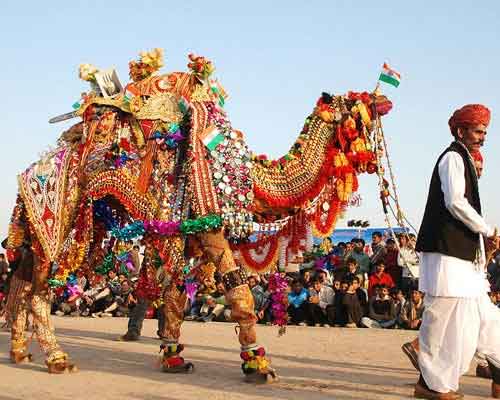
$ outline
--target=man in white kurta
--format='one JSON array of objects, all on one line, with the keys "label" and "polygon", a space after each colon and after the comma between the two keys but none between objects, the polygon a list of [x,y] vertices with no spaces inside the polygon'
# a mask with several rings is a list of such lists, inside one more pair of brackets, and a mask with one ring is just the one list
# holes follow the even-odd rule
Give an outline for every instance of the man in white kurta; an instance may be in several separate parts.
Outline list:
[{"label": "man in white kurta", "polygon": [[[442,156],[437,167],[444,205],[451,216],[465,225],[478,238],[476,258],[472,261],[438,252],[423,251],[421,255],[421,261],[419,289],[425,293],[425,310],[419,336],[420,348],[418,359],[421,372],[421,377],[415,391],[415,397],[434,399],[449,399],[462,398],[457,392],[460,376],[467,371],[476,349],[485,355],[493,369],[500,368],[500,310],[493,305],[488,297],[489,285],[486,279],[485,268],[486,256],[484,238],[491,238],[486,242],[492,246],[497,240],[493,229],[470,203],[466,197],[466,160],[463,155],[470,157],[470,152],[478,150],[484,141],[489,120],[489,110],[486,123],[484,114],[471,112],[466,106],[454,114],[459,113],[459,122],[469,122],[454,130],[456,142],[466,150],[461,152],[449,151]],[[500,390],[499,382],[493,382],[493,395],[499,395]],[[479,114],[483,118],[475,121]],[[450,128],[454,121],[450,118]]]}]

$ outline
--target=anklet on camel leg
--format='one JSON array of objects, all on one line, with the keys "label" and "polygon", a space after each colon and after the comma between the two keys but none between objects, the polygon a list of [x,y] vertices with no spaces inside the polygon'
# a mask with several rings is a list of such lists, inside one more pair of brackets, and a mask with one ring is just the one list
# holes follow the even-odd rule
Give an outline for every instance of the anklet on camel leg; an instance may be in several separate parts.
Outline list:
[{"label": "anklet on camel leg", "polygon": [[245,381],[251,383],[273,383],[278,381],[279,379],[274,369],[271,367],[270,362],[265,355],[265,349],[256,345],[250,346],[243,346],[240,355],[243,361],[242,366],[242,370],[245,376]]},{"label": "anklet on camel leg", "polygon": [[10,359],[12,363],[18,364],[32,361],[32,354],[28,352],[27,344],[27,340],[13,340],[11,342]]},{"label": "anklet on camel leg", "polygon": [[161,360],[162,371],[168,373],[192,373],[194,369],[194,365],[190,362],[185,362],[184,358],[179,355],[184,349],[184,347],[182,344],[172,343],[164,343],[160,345],[160,352],[163,352]]}]

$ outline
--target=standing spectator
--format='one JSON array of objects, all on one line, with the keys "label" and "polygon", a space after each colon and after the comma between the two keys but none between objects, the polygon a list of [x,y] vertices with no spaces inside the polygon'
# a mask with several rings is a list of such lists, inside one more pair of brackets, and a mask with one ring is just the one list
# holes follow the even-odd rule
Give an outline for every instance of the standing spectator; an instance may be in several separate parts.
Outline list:
[{"label": "standing spectator", "polygon": [[370,259],[366,253],[364,252],[365,242],[363,239],[355,239],[353,251],[350,253],[350,257],[354,258],[358,265],[359,269],[359,273],[364,276],[370,273]]},{"label": "standing spectator", "polygon": [[290,317],[292,323],[302,326],[306,325],[307,310],[308,292],[303,286],[301,281],[297,279],[293,279],[291,287],[291,291],[288,295],[288,303],[289,301],[288,313]]},{"label": "standing spectator", "polygon": [[384,260],[386,255],[386,248],[382,237],[382,233],[376,230],[372,235],[372,242],[371,246],[372,252],[372,256],[370,257],[371,269],[373,270],[379,262]]},{"label": "standing spectator", "polygon": [[393,300],[389,295],[389,290],[387,286],[383,285],[378,285],[377,287],[376,294],[371,297],[369,301],[369,316],[362,318],[361,323],[364,326],[368,328],[390,328],[394,326],[396,322],[395,304]]},{"label": "standing spectator", "polygon": [[344,258],[347,250],[347,246],[345,242],[340,242],[334,247],[333,254],[334,255],[338,257],[343,258]]},{"label": "standing spectator", "polygon": [[356,277],[362,282],[363,276],[359,270],[359,266],[355,258],[349,257],[345,263],[345,267],[340,268],[335,271],[335,279],[343,281],[349,281]]},{"label": "standing spectator", "polygon": [[8,273],[9,271],[9,265],[6,260],[5,255],[6,254],[2,254],[4,253],[0,254],[0,274],[4,273],[2,272]]},{"label": "standing spectator", "polygon": [[131,254],[132,263],[134,267],[134,271],[131,274],[132,277],[137,277],[139,274],[141,266],[140,247],[139,245],[134,245],[132,249]]},{"label": "standing spectator", "polygon": [[311,288],[309,290],[309,301],[308,305],[309,313],[309,319],[312,325],[317,326],[333,326],[335,313],[334,306],[334,292],[331,287],[321,283],[318,279],[315,279],[312,284]]},{"label": "standing spectator", "polygon": [[417,290],[412,290],[411,295],[411,299],[405,305],[403,309],[401,319],[403,323],[403,327],[407,329],[415,330],[419,329],[422,322],[422,316],[425,309],[424,306],[423,293]]},{"label": "standing spectator", "polygon": [[248,279],[248,285],[252,293],[254,301],[254,305],[255,313],[257,317],[259,322],[266,322],[264,316],[265,318],[265,313],[267,308],[269,304],[269,294],[259,285],[255,276],[249,276]]},{"label": "standing spectator", "polygon": [[383,261],[379,260],[375,267],[375,272],[369,276],[369,281],[368,294],[369,298],[376,295],[375,288],[378,285],[383,285],[389,289],[395,286],[393,280],[391,276],[385,272],[385,266]]},{"label": "standing spectator", "polygon": [[391,276],[396,287],[401,287],[402,273],[402,268],[398,264],[398,258],[399,254],[398,250],[396,246],[396,242],[392,238],[388,238],[386,242],[386,254],[384,258],[384,263],[386,267],[386,272]]},{"label": "standing spectator", "polygon": [[402,269],[402,279],[401,286],[403,293],[408,294],[412,288],[418,287],[419,269],[419,259],[411,243],[407,234],[401,234],[399,237],[399,244],[400,250],[398,256],[398,264]]}]

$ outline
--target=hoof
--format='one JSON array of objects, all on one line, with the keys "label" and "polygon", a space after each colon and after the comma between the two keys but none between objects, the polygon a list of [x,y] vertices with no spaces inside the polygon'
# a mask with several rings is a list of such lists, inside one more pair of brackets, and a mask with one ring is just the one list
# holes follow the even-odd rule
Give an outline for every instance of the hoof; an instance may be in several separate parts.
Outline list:
[{"label": "hoof", "polygon": [[245,382],[255,384],[270,384],[275,383],[279,381],[279,378],[274,369],[270,369],[266,372],[256,372],[248,374],[245,375]]},{"label": "hoof", "polygon": [[10,355],[10,359],[12,363],[17,364],[26,363],[31,362],[33,358],[31,353],[17,352],[12,352],[11,350]]},{"label": "hoof", "polygon": [[51,363],[53,364],[48,364],[48,372],[51,374],[57,374],[74,373],[78,372],[78,369],[76,365],[67,361],[61,361],[63,362]]},{"label": "hoof", "polygon": [[162,368],[163,372],[167,373],[182,374],[190,374],[194,372],[194,364],[190,362],[178,366],[170,367],[163,366]]}]

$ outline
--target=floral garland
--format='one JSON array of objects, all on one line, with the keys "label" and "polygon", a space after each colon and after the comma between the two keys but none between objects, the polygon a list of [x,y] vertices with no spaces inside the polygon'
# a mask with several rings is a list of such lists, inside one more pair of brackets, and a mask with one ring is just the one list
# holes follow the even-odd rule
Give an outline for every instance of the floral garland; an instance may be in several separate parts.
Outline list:
[{"label": "floral garland", "polygon": [[281,273],[276,273],[270,276],[269,281],[268,290],[272,293],[271,298],[271,309],[273,317],[273,324],[279,326],[284,329],[287,324],[288,320],[288,315],[287,310],[288,300],[287,293],[288,283],[286,279],[279,274]]},{"label": "floral garland", "polygon": [[[246,268],[254,272],[260,273],[265,271],[274,265],[278,259],[279,255],[279,247],[278,245],[279,241],[277,236],[272,236],[262,241],[251,243],[246,243],[236,246],[240,254],[240,260]],[[259,254],[259,249],[263,253]]]},{"label": "floral garland", "polygon": [[[330,237],[335,227],[338,217],[343,210],[342,203],[338,199],[334,199],[329,203],[326,202],[319,206],[313,216],[311,223],[314,235],[314,236],[322,238]],[[323,210],[326,205],[327,209]]]},{"label": "floral garland", "polygon": [[193,54],[189,54],[188,57],[190,61],[188,64],[188,68],[191,70],[192,74],[200,80],[205,80],[215,71],[215,67],[213,65],[211,61],[202,56],[197,56]]},{"label": "floral garland", "polygon": [[163,58],[163,49],[156,48],[148,52],[141,52],[140,56],[138,61],[133,61],[129,62],[129,74],[131,79],[135,82],[140,81],[150,76],[157,71],[164,65]]}]

